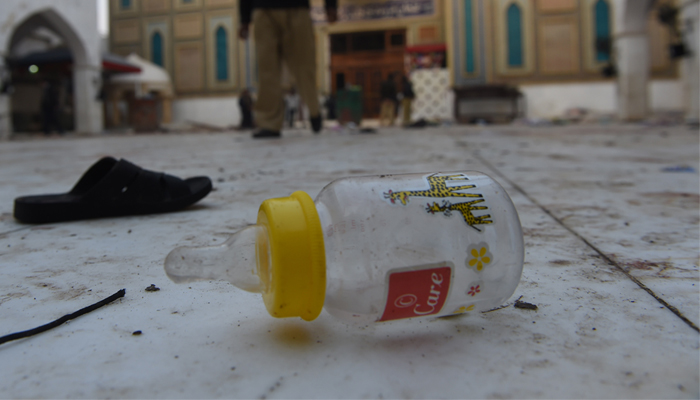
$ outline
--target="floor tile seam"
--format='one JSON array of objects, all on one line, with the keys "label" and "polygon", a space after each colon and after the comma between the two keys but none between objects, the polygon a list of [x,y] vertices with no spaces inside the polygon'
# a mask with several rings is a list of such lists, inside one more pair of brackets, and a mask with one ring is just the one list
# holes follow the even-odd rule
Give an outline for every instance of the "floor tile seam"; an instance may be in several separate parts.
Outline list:
[{"label": "floor tile seam", "polygon": [[6,235],[33,228],[36,226],[27,226],[25,227],[18,228],[8,231],[4,232],[0,232],[0,238],[4,237]]},{"label": "floor tile seam", "polygon": [[580,240],[594,251],[609,264],[613,266],[628,278],[678,317],[694,330],[700,333],[700,328],[691,321],[679,310],[657,294],[638,279],[632,275],[614,260],[601,250],[572,228],[567,225],[547,208],[541,204],[531,195],[504,174],[488,161],[481,156],[478,151],[474,153],[474,157],[482,163],[524,196],[544,212],[556,222]]}]

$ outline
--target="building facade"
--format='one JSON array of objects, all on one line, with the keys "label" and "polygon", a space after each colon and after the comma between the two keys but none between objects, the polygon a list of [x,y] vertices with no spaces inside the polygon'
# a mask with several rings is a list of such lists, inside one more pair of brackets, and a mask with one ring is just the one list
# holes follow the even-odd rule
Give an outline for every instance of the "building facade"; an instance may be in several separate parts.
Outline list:
[{"label": "building facade", "polygon": [[[458,85],[484,82],[522,84],[583,82],[596,82],[611,80],[601,74],[601,70],[616,61],[612,45],[614,36],[616,7],[612,0],[457,0],[451,2],[452,14],[448,21],[451,33],[452,47],[453,82]],[[654,8],[647,13],[651,74],[654,79],[677,79],[679,66],[669,57],[670,31],[657,20]]]},{"label": "building facade", "polygon": [[[239,118],[236,97],[245,87],[255,89],[257,82],[254,40],[239,41],[236,34],[239,27],[238,4],[236,0],[110,0],[110,51],[121,56],[135,53],[165,68],[172,76],[176,97],[173,108],[174,120],[192,120],[226,126],[236,124]],[[362,86],[365,90],[367,108],[373,110],[368,116],[378,113],[378,93],[380,81],[390,72],[404,73],[404,47],[425,43],[445,43],[444,14],[441,0],[413,0],[411,1],[359,2],[348,1],[340,5],[340,23],[329,25],[324,22],[323,1],[313,1],[311,10],[316,26],[316,38],[319,90],[326,95],[335,91],[336,77],[346,77],[345,84]],[[380,47],[357,49],[346,58],[342,53],[331,58],[331,40],[344,35],[350,45],[381,36]],[[293,78],[287,75],[284,80],[288,86],[293,86]],[[377,59],[378,54],[390,54],[383,60]],[[392,37],[396,44],[391,46]]]},{"label": "building facade", "polygon": [[174,119],[209,121],[222,125],[232,125],[237,123],[238,116],[235,98],[242,89],[254,86],[253,43],[240,41],[237,37],[239,22],[237,1],[233,0],[110,0],[110,51],[123,56],[134,53],[166,69],[172,78],[176,99],[173,105]]},{"label": "building facade", "polygon": [[[647,1],[588,0],[450,0],[451,16],[447,18],[450,46],[451,80],[455,86],[485,83],[503,83],[517,85],[525,95],[529,115],[539,117],[561,116],[568,108],[581,107],[612,114],[616,113],[621,100],[618,96],[618,84],[625,74],[624,65],[630,62],[645,70],[649,96],[643,100],[652,111],[678,111],[687,106],[682,93],[683,87],[678,60],[671,59],[669,47],[673,41],[670,28],[658,22],[657,14],[659,6],[678,2],[659,1],[653,6]],[[643,37],[641,52],[626,55],[618,45],[630,37],[630,33]],[[632,33],[629,27],[632,19],[639,25]],[[642,115],[635,115],[633,119],[641,119]]]},{"label": "building facade", "polygon": [[242,87],[251,86],[250,75],[246,75],[246,53],[250,52],[249,45],[236,39],[239,21],[236,0],[110,0],[110,30],[111,52],[124,56],[135,53],[166,69],[172,77],[176,92],[182,97],[237,93]]},{"label": "building facade", "polygon": [[[694,52],[683,60],[673,60],[668,53],[669,45],[677,40],[669,28],[658,22],[654,8],[666,3],[678,5],[683,1],[612,0],[339,0],[339,22],[327,25],[323,11],[323,0],[311,0],[311,12],[316,28],[318,84],[321,93],[329,94],[346,85],[362,86],[367,117],[378,112],[378,84],[391,73],[409,74],[428,101],[420,107],[438,104],[427,116],[447,118],[453,114],[451,87],[485,84],[517,85],[526,96],[528,116],[555,117],[569,108],[582,107],[618,115],[625,119],[642,119],[649,109],[675,111],[692,109],[686,83],[692,74]],[[194,113],[214,122],[231,125],[238,119],[235,97],[244,88],[257,86],[253,39],[243,43],[236,36],[239,21],[237,0],[111,0],[111,51],[122,56],[134,52],[167,69],[173,78],[177,99],[174,106],[175,119],[187,118]],[[698,1],[688,0],[692,10]],[[681,62],[691,66],[680,69]]]}]

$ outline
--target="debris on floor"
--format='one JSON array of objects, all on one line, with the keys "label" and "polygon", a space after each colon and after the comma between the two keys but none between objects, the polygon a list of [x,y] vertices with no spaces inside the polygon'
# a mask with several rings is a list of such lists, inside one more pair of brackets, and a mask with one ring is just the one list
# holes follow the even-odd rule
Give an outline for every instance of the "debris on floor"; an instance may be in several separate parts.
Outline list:
[{"label": "debris on floor", "polygon": [[537,305],[526,302],[520,301],[521,300],[516,300],[515,304],[514,302],[514,306],[515,308],[531,310],[536,310],[538,309]]},{"label": "debris on floor", "polygon": [[149,287],[145,288],[145,291],[149,292],[153,292],[158,291],[161,289],[157,287],[156,288],[155,284],[151,284]]}]

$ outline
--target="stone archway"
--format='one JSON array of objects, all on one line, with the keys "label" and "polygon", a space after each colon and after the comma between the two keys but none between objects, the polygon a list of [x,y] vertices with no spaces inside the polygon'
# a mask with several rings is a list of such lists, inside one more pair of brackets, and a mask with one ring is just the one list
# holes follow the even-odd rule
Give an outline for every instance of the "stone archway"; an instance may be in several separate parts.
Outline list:
[{"label": "stone archway", "polygon": [[[6,55],[11,56],[14,48],[20,41],[40,28],[44,28],[54,33],[61,38],[72,54],[72,82],[73,104],[76,132],[95,133],[102,131],[103,126],[102,115],[102,107],[97,99],[97,95],[101,81],[101,62],[97,47],[93,49],[89,48],[73,26],[55,9],[50,7],[36,10],[15,25],[14,29],[7,39],[4,47]],[[10,114],[10,104],[6,104],[6,114]]]}]

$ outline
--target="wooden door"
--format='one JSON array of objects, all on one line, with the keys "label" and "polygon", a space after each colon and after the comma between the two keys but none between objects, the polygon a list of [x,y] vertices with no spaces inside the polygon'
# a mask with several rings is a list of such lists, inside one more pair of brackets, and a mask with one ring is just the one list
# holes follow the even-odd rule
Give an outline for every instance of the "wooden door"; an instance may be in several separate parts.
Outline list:
[{"label": "wooden door", "polygon": [[332,89],[334,93],[348,85],[361,86],[363,94],[363,118],[378,118],[380,109],[380,91],[381,83],[392,73],[396,74],[396,80],[398,85],[400,75],[404,69],[404,43],[405,31],[395,31],[363,32],[356,33],[331,35],[331,65]]}]

